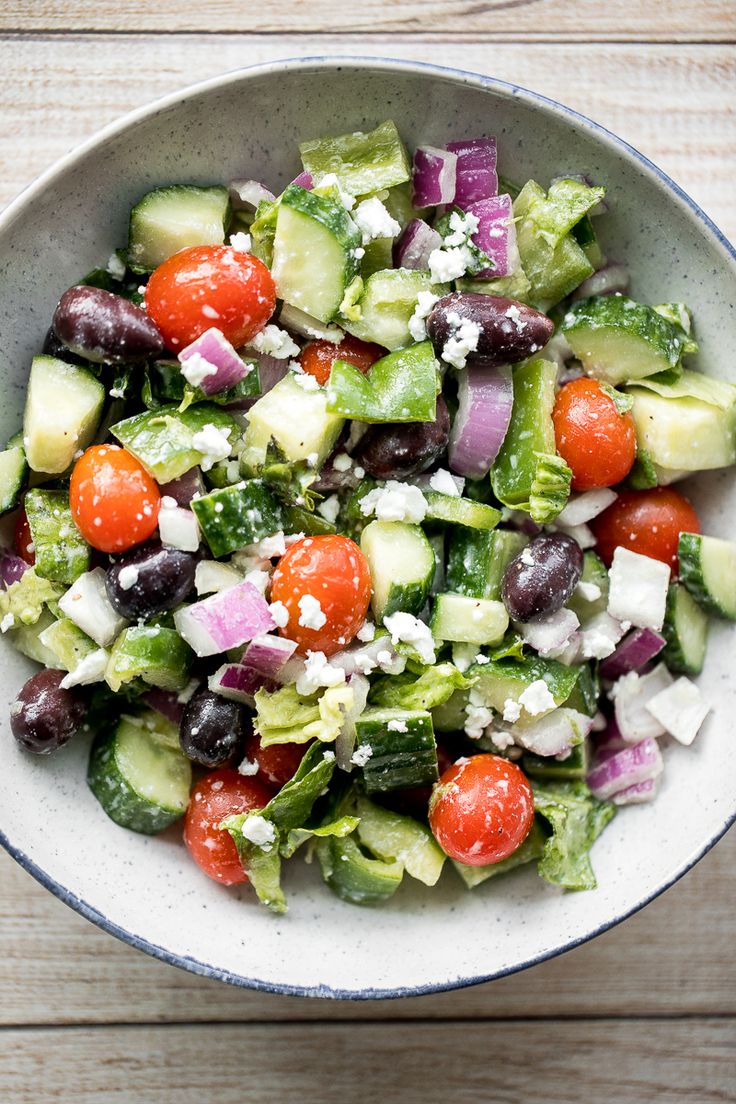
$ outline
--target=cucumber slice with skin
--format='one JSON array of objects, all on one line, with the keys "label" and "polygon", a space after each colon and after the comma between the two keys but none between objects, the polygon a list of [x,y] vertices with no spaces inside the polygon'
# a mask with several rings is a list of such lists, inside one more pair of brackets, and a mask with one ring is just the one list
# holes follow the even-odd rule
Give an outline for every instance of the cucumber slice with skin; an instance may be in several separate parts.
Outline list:
[{"label": "cucumber slice with skin", "polygon": [[280,504],[262,480],[250,480],[217,490],[192,501],[191,506],[213,555],[219,558],[275,533],[284,527]]},{"label": "cucumber slice with skin", "polygon": [[525,534],[509,530],[483,531],[457,527],[450,534],[446,582],[449,591],[475,598],[500,599],[503,576],[509,563],[530,541]]},{"label": "cucumber slice with skin", "polygon": [[589,768],[590,752],[589,741],[585,740],[572,749],[567,757],[559,760],[553,757],[542,757],[528,752],[524,753],[521,763],[524,772],[531,777],[545,781],[549,780],[560,781],[584,780]]},{"label": "cucumber slice with skin", "polygon": [[628,391],[633,400],[632,414],[636,426],[638,450],[645,454],[653,469],[653,474],[657,483],[663,483],[662,470],[686,473],[729,466],[736,462],[736,401],[730,406],[717,405],[693,396],[671,397],[643,387],[632,386]]},{"label": "cucumber slice with skin", "polygon": [[72,671],[89,655],[98,649],[98,645],[82,630],[66,617],[54,621],[39,634],[39,639],[42,645],[48,649],[57,657],[59,666],[68,671]]},{"label": "cucumber slice with skin", "polygon": [[129,227],[128,264],[133,271],[141,273],[151,272],[180,249],[198,245],[214,245],[224,243],[230,208],[228,190],[223,186],[201,187],[190,185],[174,185],[149,192],[132,208]]},{"label": "cucumber slice with skin", "polygon": [[356,744],[359,748],[366,746],[370,749],[370,755],[362,769],[367,793],[382,792],[431,784],[438,780],[437,752],[431,717],[427,711],[394,709],[368,709],[355,720]]},{"label": "cucumber slice with skin", "polygon": [[460,594],[444,593],[436,596],[430,625],[433,636],[439,640],[486,645],[496,644],[501,641],[508,627],[509,619],[506,609],[502,602],[486,599],[472,598]]},{"label": "cucumber slice with skin", "polygon": [[370,858],[363,853],[351,834],[343,838],[333,837],[317,841],[316,850],[325,881],[338,897],[352,904],[369,905],[380,903],[391,897],[398,888],[402,880],[404,868],[400,862],[389,863]]},{"label": "cucumber slice with skin", "polygon": [[26,482],[28,471],[28,465],[23,447],[20,444],[0,452],[0,515],[12,510],[18,505],[22,491]]},{"label": "cucumber slice with skin", "polygon": [[36,572],[39,576],[70,585],[82,574],[91,568],[91,549],[77,528],[72,516],[67,492],[36,489],[29,490],[25,498],[25,507],[34,547]]},{"label": "cucumber slice with skin", "polygon": [[699,675],[703,667],[707,645],[708,617],[706,613],[681,583],[674,583],[669,588],[663,634],[667,642],[661,657],[671,671],[688,675]]},{"label": "cucumber slice with skin", "polygon": [[355,814],[360,817],[357,832],[361,844],[381,860],[400,862],[410,876],[429,886],[435,885],[439,879],[446,857],[426,826],[411,818],[383,808],[364,798],[359,798]]},{"label": "cucumber slice with skin", "polygon": [[[600,557],[594,552],[587,550],[584,554],[583,569],[579,583],[592,585],[598,588],[600,594],[589,597],[584,597],[585,585],[582,590],[576,589],[567,604],[570,609],[575,612],[582,624],[587,623],[594,616],[607,610],[609,587],[609,574]],[[594,594],[593,590],[587,593]]]},{"label": "cucumber slice with skin", "polygon": [[702,608],[719,618],[736,620],[736,543],[718,538],[682,532],[679,537],[678,552],[680,579]]},{"label": "cucumber slice with skin", "polygon": [[398,610],[418,615],[426,603],[435,573],[435,559],[432,547],[420,527],[402,522],[374,521],[367,525],[361,534],[360,545],[370,568],[373,590],[371,604],[376,619],[379,623]]},{"label": "cucumber slice with skin", "polygon": [[355,251],[361,248],[361,235],[342,204],[327,197],[317,195],[291,183],[282,195],[278,211],[273,248],[272,274],[279,298],[323,322],[330,322],[336,317],[349,286],[359,273],[360,261]]},{"label": "cucumber slice with skin", "polygon": [[441,298],[449,289],[449,285],[433,284],[428,273],[406,269],[393,269],[389,267],[374,273],[367,278],[363,292],[358,302],[360,316],[356,321],[344,320],[342,324],[346,330],[359,339],[376,343],[392,351],[412,344],[413,339],[409,329],[409,323],[417,304],[417,298],[420,293],[429,291]]},{"label": "cucumber slice with skin", "polygon": [[143,464],[160,484],[177,478],[203,462],[203,455],[193,444],[194,435],[208,425],[229,433],[229,442],[234,443],[239,429],[232,417],[224,410],[212,403],[200,403],[192,406],[181,412],[173,405],[141,413],[112,426],[110,431],[117,440]]},{"label": "cucumber slice with skin", "polygon": [[181,818],[187,807],[191,782],[191,764],[181,752],[170,748],[155,740],[143,724],[136,724],[132,718],[123,717],[111,732],[101,733],[93,743],[88,772],[88,784],[109,817],[119,825],[144,834],[156,834]]},{"label": "cucumber slice with skin", "polygon": [[646,377],[679,366],[685,340],[685,332],[670,323],[652,308],[621,295],[589,297],[572,305],[563,318],[562,330],[576,357],[582,362],[586,372],[598,379],[613,385]]},{"label": "cucumber slice with skin", "polygon": [[118,637],[113,647],[105,674],[106,681],[114,692],[118,692],[122,686],[140,677],[151,686],[170,691],[182,690],[187,684],[193,653],[176,630],[157,625],[128,626]]},{"label": "cucumber slice with skin", "polygon": [[428,521],[440,521],[477,530],[492,530],[499,524],[502,515],[500,511],[491,506],[462,497],[425,489],[424,494],[427,504],[427,512],[424,518]]},{"label": "cucumber slice with skin", "polygon": [[104,386],[86,369],[44,355],[33,358],[29,380],[24,417],[23,442],[28,463],[33,471],[51,474],[62,474],[72,463],[76,452],[87,447],[93,439],[101,417],[106,395]]}]

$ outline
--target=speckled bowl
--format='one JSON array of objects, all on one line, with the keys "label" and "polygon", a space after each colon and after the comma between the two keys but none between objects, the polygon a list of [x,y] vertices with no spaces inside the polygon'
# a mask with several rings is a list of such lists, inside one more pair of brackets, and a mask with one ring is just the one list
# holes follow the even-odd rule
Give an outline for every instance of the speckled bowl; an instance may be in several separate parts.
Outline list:
[{"label": "speckled bowl", "polygon": [[[80,738],[54,757],[38,760],[18,752],[9,731],[7,706],[32,666],[3,643],[3,704],[0,708],[0,828],[4,845],[43,885],[106,931],[170,963],[244,986],[294,994],[363,998],[412,994],[467,985],[513,972],[589,939],[631,914],[678,879],[720,838],[736,815],[736,758],[731,751],[736,685],[732,677],[733,639],[721,623],[714,626],[702,688],[715,708],[693,748],[667,747],[664,783],[655,804],[623,810],[593,849],[600,889],[562,895],[526,868],[468,894],[448,870],[436,890],[408,884],[382,909],[362,910],[338,901],[323,884],[317,870],[295,860],[285,876],[291,911],[278,919],[256,905],[248,888],[226,891],[200,875],[173,833],[157,839],[128,833],[111,822],[85,787],[86,741]],[[31,355],[39,348],[59,294],[125,240],[128,209],[146,189],[169,182],[209,182],[250,175],[278,190],[298,172],[297,143],[304,138],[374,126],[390,115],[413,146],[484,132],[498,135],[501,171],[517,180],[583,172],[607,186],[611,212],[601,221],[608,253],[631,266],[634,294],[650,301],[685,300],[695,309],[702,369],[722,377],[735,371],[730,351],[736,348],[736,253],[701,210],[667,177],[637,152],[586,118],[533,93],[481,76],[404,62],[346,58],[285,61],[229,74],[169,97],[118,122],[60,162],[10,206],[0,218],[0,370],[5,398],[0,416],[5,439],[19,424]],[[690,487],[708,531],[726,536],[736,510],[734,482],[726,472],[693,481]]]}]

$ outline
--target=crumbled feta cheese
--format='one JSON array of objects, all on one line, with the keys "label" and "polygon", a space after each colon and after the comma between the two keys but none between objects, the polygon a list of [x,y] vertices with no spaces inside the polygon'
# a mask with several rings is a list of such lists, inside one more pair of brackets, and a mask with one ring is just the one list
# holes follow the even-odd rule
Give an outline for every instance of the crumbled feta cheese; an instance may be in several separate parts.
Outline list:
[{"label": "crumbled feta cheese", "polygon": [[424,519],[427,509],[427,503],[420,489],[415,486],[390,479],[383,487],[369,491],[360,501],[360,511],[366,517],[374,514],[377,519],[387,521],[404,521],[412,523],[419,523]]},{"label": "crumbled feta cheese", "polygon": [[246,776],[253,776],[259,772],[259,764],[257,761],[244,758],[237,768],[239,774]]},{"label": "crumbled feta cheese", "polygon": [[514,735],[509,731],[501,729],[493,729],[490,734],[495,746],[499,751],[504,751],[514,746]]},{"label": "crumbled feta cheese", "polygon": [[583,657],[587,659],[602,659],[612,654],[616,646],[623,636],[625,631],[621,623],[607,613],[603,611],[588,621],[580,636]]},{"label": "crumbled feta cheese", "polygon": [[207,378],[216,375],[218,371],[218,367],[214,364],[206,359],[202,354],[195,352],[181,361],[181,373],[193,388],[200,388],[203,381]]},{"label": "crumbled feta cheese", "polygon": [[289,611],[282,601],[277,601],[270,603],[269,610],[274,621],[277,627],[281,628],[285,628],[289,621]]},{"label": "crumbled feta cheese", "polygon": [[345,672],[343,668],[330,665],[324,653],[319,651],[313,652],[309,651],[304,664],[304,670],[297,680],[296,685],[297,693],[304,696],[308,696],[314,693],[321,687],[329,687],[338,685],[345,681]]},{"label": "crumbled feta cheese", "polygon": [[555,520],[558,525],[573,527],[587,523],[598,515],[616,500],[616,492],[608,488],[596,488],[570,498]]},{"label": "crumbled feta cheese", "polygon": [[697,685],[683,675],[671,685],[658,693],[647,702],[646,708],[668,733],[684,745],[691,745],[711,708],[704,700]]},{"label": "crumbled feta cheese", "polygon": [[353,465],[353,459],[348,454],[343,452],[334,457],[332,461],[332,466],[335,471],[342,473],[349,471]]},{"label": "crumbled feta cheese", "polygon": [[324,174],[317,185],[320,190],[330,187],[337,191],[340,203],[350,212],[355,205],[355,198],[345,189],[337,175],[334,173]]},{"label": "crumbled feta cheese", "polygon": [[509,698],[504,701],[503,716],[503,720],[508,723],[514,723],[519,720],[522,710],[522,706],[513,699]]},{"label": "crumbled feta cheese", "polygon": [[13,628],[15,621],[15,616],[9,612],[5,614],[0,622],[0,632],[4,633]]},{"label": "crumbled feta cheese", "polygon": [[269,324],[250,341],[248,348],[260,353],[266,354],[278,359],[286,359],[299,356],[301,350],[288,333],[274,324]]},{"label": "crumbled feta cheese", "polygon": [[340,501],[337,495],[333,494],[322,501],[317,507],[317,512],[331,524],[335,524],[340,508]]},{"label": "crumbled feta cheese", "polygon": [[316,378],[310,374],[302,372],[293,371],[294,380],[305,392],[316,392],[320,386]]},{"label": "crumbled feta cheese", "polygon": [[660,561],[619,546],[615,549],[609,574],[610,584],[608,610],[612,617],[625,621],[642,628],[647,627],[659,632],[663,625],[670,578],[670,567]]},{"label": "crumbled feta cheese", "polygon": [[430,253],[428,261],[432,283],[448,283],[463,276],[474,259],[471,251],[465,244],[459,247],[446,249],[442,248],[436,249]]},{"label": "crumbled feta cheese", "polygon": [[403,611],[400,611],[384,619],[384,625],[389,632],[394,645],[403,642],[413,647],[419,655],[423,663],[429,665],[435,663],[435,647],[432,635],[427,625],[416,617]]},{"label": "crumbled feta cheese", "polygon": [[109,274],[115,279],[120,280],[124,279],[126,271],[126,266],[116,252],[113,252],[109,258],[106,269]]},{"label": "crumbled feta cheese", "polygon": [[441,356],[444,361],[459,369],[465,368],[468,354],[477,349],[482,327],[477,322],[461,317],[457,312],[451,311],[446,316],[449,327],[448,336],[443,348]]},{"label": "crumbled feta cheese", "polygon": [[373,750],[371,746],[367,744],[362,744],[357,747],[352,756],[350,762],[359,767],[364,767],[372,756],[373,754]]},{"label": "crumbled feta cheese", "polygon": [[536,562],[531,552],[528,547],[525,547],[520,554],[519,558],[521,563],[527,566],[534,566]]},{"label": "crumbled feta cheese", "polygon": [[366,620],[356,634],[358,640],[365,643],[370,642],[375,638],[375,633],[376,631],[374,623]]},{"label": "crumbled feta cheese", "polygon": [[527,323],[521,320],[521,313],[518,307],[514,303],[505,311],[505,316],[511,320],[517,331],[520,335],[526,329]]},{"label": "crumbled feta cheese", "polygon": [[571,610],[563,608],[554,613],[538,620],[519,625],[519,631],[522,639],[541,655],[545,656],[566,646],[570,638],[579,626],[579,620],[576,614]]},{"label": "crumbled feta cheese", "polygon": [[250,252],[252,246],[250,233],[240,231],[229,236],[229,243],[232,249],[239,252]]},{"label": "crumbled feta cheese", "polygon": [[423,342],[427,337],[426,320],[435,305],[439,300],[438,296],[429,291],[421,291],[417,297],[417,303],[413,313],[409,321],[409,331],[411,335],[416,342]]},{"label": "crumbled feta cheese", "polygon": [[257,569],[249,572],[245,575],[244,581],[249,582],[264,596],[270,581],[270,576],[268,572]]},{"label": "crumbled feta cheese", "polygon": [[449,221],[450,233],[444,239],[444,246],[449,247],[454,247],[466,244],[479,229],[479,218],[468,211],[462,214],[456,210],[450,214]]},{"label": "crumbled feta cheese", "polygon": [[265,851],[270,851],[276,836],[276,831],[274,825],[260,814],[250,814],[242,824],[241,833],[244,838]]},{"label": "crumbled feta cheese", "polygon": [[405,720],[393,719],[388,722],[387,726],[387,730],[405,734],[408,730],[408,726]]},{"label": "crumbled feta cheese", "polygon": [[298,623],[300,626],[315,630],[322,628],[326,624],[327,618],[321,607],[319,600],[311,594],[305,594],[299,600],[298,605],[300,612]]},{"label": "crumbled feta cheese", "polygon": [[464,730],[466,735],[472,739],[479,739],[492,723],[494,715],[492,709],[488,707],[482,695],[477,689],[473,688],[469,693],[468,702],[465,708],[465,719]]},{"label": "crumbled feta cheese", "polygon": [[110,397],[116,399],[120,399],[124,398],[125,394],[125,385],[117,385],[119,386],[114,386],[109,389],[108,393]]},{"label": "crumbled feta cheese", "polygon": [[395,238],[402,232],[399,224],[390,214],[378,197],[374,196],[359,203],[352,213],[352,217],[362,235],[363,246],[378,238]]},{"label": "crumbled feta cheese", "polygon": [[106,591],[106,573],[103,568],[99,567],[79,576],[68,590],[59,600],[59,605],[63,613],[97,643],[101,648],[111,643],[127,624],[126,620],[119,615],[109,602]]},{"label": "crumbled feta cheese", "polygon": [[590,602],[595,601],[601,597],[602,593],[600,586],[592,582],[580,581],[576,588],[576,593],[584,600]]},{"label": "crumbled feta cheese", "polygon": [[530,716],[537,716],[555,708],[556,703],[544,679],[536,679],[519,695],[519,702]]},{"label": "crumbled feta cheese", "polygon": [[231,431],[230,427],[220,429],[211,423],[206,423],[200,431],[194,433],[192,439],[192,447],[202,454],[201,467],[204,472],[208,471],[218,462],[227,458],[230,454],[232,447],[228,439]]},{"label": "crumbled feta cheese", "polygon": [[456,497],[460,496],[461,492],[455,479],[447,469],[439,469],[430,476],[429,484],[431,489],[439,493]]},{"label": "crumbled feta cheese", "polygon": [[62,688],[67,689],[77,685],[86,685],[103,680],[109,659],[109,653],[101,648],[90,653],[81,660],[74,669],[64,676],[60,684]]},{"label": "crumbled feta cheese", "polygon": [[122,590],[129,590],[135,585],[138,580],[139,574],[138,568],[134,565],[126,565],[119,571],[117,581]]},{"label": "crumbled feta cheese", "polygon": [[196,552],[199,548],[200,541],[199,528],[196,516],[191,510],[177,506],[164,508],[162,499],[162,507],[159,513],[159,531],[161,540],[164,545],[184,551]]}]

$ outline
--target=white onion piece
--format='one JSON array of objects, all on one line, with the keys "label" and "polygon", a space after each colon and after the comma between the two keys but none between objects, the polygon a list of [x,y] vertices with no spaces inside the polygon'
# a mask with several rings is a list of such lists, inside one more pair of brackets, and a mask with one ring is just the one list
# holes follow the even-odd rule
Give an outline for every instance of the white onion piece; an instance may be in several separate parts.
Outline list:
[{"label": "white onion piece", "polygon": [[255,210],[260,202],[273,202],[276,198],[274,194],[260,182],[250,179],[237,180],[230,183],[229,188],[231,205],[234,210]]},{"label": "white onion piece", "polygon": [[502,445],[510,423],[513,401],[513,390],[510,374],[503,369],[469,366],[459,375],[458,398],[458,409],[451,431],[448,449],[449,466],[459,475],[477,479],[486,476]]},{"label": "white onion piece", "polygon": [[574,301],[593,296],[602,296],[619,293],[625,293],[628,289],[630,281],[628,269],[624,265],[613,263],[599,270],[585,280],[572,295],[572,301]]},{"label": "white onion piece", "polygon": [[356,734],[355,721],[365,709],[370,685],[368,678],[360,674],[353,674],[349,680],[349,687],[353,692],[354,697],[352,706],[346,711],[343,724],[337,736],[335,744],[335,752],[337,765],[340,769],[350,772],[352,768],[351,760],[355,746]]},{"label": "white onion piece", "polygon": [[672,685],[673,680],[664,664],[660,664],[651,672],[642,677],[633,671],[618,680],[612,691],[616,721],[622,739],[628,744],[635,744],[647,738],[652,738],[662,735],[666,729],[649,711],[646,706],[655,696]]},{"label": "white onion piece", "polygon": [[539,756],[553,756],[562,754],[588,735],[592,727],[592,718],[571,708],[560,707],[530,724],[513,725],[510,731],[516,745]]},{"label": "white onion piece", "polygon": [[618,494],[609,488],[597,488],[571,497],[555,520],[556,524],[568,527],[572,527],[584,524],[596,517],[616,500]]}]

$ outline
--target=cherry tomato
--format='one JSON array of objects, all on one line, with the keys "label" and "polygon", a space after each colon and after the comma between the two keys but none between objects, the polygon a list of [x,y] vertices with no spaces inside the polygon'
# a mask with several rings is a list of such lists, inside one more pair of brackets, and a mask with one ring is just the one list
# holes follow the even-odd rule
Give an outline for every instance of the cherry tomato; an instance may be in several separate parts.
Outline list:
[{"label": "cherry tomato", "polygon": [[247,739],[244,750],[244,758],[258,765],[257,779],[279,789],[293,777],[306,751],[308,745],[291,743],[272,745],[265,748],[261,746],[260,737],[254,731]]},{"label": "cherry tomato", "polygon": [[205,776],[193,789],[185,818],[184,841],[193,859],[206,875],[224,885],[240,884],[249,881],[229,832],[218,827],[227,816],[265,807],[273,792],[254,779],[242,776],[234,769],[220,769]]},{"label": "cherry tomato", "polygon": [[579,378],[564,385],[557,394],[553,413],[557,450],[573,471],[572,488],[579,491],[611,486],[621,481],[630,471],[636,457],[636,439],[635,426],[631,413],[619,414],[613,401],[595,379]]},{"label": "cherry tomato", "polygon": [[14,533],[14,546],[19,556],[27,563],[31,566],[35,564],[35,553],[32,536],[27,516],[25,510],[21,510],[16,522]]},{"label": "cherry tomato", "polygon": [[479,754],[466,759],[461,759],[442,774],[430,800],[429,821],[432,832],[443,850],[452,858],[467,865],[478,866],[499,862],[514,852],[526,838],[532,826],[534,815],[534,801],[531,787],[526,777],[517,765],[501,757],[489,754]]},{"label": "cherry tomato", "polygon": [[333,363],[337,360],[343,360],[356,366],[361,372],[366,373],[374,363],[386,354],[386,350],[379,345],[362,341],[347,334],[339,345],[323,340],[312,341],[305,346],[300,355],[299,360],[304,372],[314,376],[321,386],[328,381]]},{"label": "cherry tomato", "polygon": [[[281,601],[289,612],[289,621],[281,631],[288,638],[296,641],[300,652],[320,651],[329,657],[348,645],[364,622],[371,596],[371,578],[367,560],[355,542],[345,536],[324,535],[304,538],[292,545],[281,559],[274,573],[271,594],[271,602]],[[312,599],[320,603],[317,608]]]},{"label": "cherry tomato", "polygon": [[156,483],[139,461],[124,449],[115,445],[97,445],[87,449],[75,464],[70,481],[70,504],[74,521],[87,542],[100,551],[110,553],[122,552],[148,539],[157,527],[160,499],[160,494]]},{"label": "cherry tomato", "polygon": [[606,564],[610,566],[616,546],[621,546],[665,563],[676,571],[679,532],[700,533],[700,522],[690,502],[678,492],[666,486],[643,491],[623,491],[612,505],[590,523],[597,542],[597,550]]},{"label": "cherry tomato", "polygon": [[208,329],[215,327],[237,348],[251,340],[265,325],[273,313],[276,302],[275,286],[270,273],[262,262],[248,253],[223,245],[204,245],[183,249],[165,261],[152,273],[145,291],[146,310],[157,326],[170,350],[179,350],[188,345]]}]

